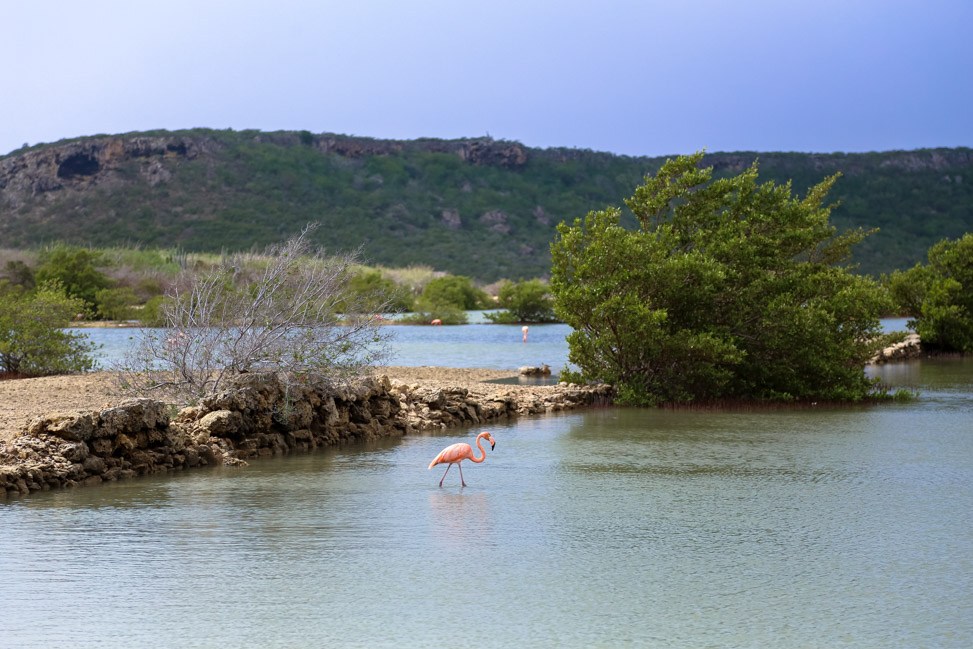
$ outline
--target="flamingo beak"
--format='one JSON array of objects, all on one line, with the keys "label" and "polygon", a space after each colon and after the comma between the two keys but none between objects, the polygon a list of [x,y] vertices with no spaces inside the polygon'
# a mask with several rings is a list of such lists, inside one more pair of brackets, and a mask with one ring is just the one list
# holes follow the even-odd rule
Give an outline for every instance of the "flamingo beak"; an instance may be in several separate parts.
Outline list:
[{"label": "flamingo beak", "polygon": [[491,441],[491,450],[494,450],[495,446],[495,441]]}]

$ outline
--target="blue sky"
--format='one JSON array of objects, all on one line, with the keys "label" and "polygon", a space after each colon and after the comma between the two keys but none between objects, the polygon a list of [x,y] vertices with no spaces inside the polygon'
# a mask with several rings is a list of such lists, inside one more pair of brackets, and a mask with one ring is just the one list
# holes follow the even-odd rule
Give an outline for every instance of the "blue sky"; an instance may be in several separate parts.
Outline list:
[{"label": "blue sky", "polygon": [[666,0],[560,0],[319,0],[229,1],[33,0],[6,3],[0,14],[0,154],[31,144],[90,134],[197,127],[328,132],[396,139],[493,136],[537,147],[565,146],[634,155],[666,155],[698,151],[870,151],[973,144],[973,0]]}]

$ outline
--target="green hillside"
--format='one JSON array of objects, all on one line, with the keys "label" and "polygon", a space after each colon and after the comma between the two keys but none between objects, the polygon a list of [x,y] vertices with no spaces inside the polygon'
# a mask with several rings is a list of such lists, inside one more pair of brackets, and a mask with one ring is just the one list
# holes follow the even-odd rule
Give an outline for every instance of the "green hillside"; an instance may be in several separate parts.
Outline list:
[{"label": "green hillside", "polygon": [[[610,204],[621,205],[646,173],[655,173],[663,158],[637,158],[573,149],[535,149],[490,139],[388,141],[304,132],[215,131],[199,129],[91,137],[26,148],[0,158],[0,247],[25,248],[56,240],[100,246],[141,245],[199,251],[246,250],[291,236],[310,220],[322,223],[317,235],[326,248],[346,250],[361,247],[366,261],[387,266],[425,265],[487,281],[545,276],[549,268],[549,246],[557,224]],[[832,197],[842,203],[833,216],[838,227],[881,227],[881,232],[861,245],[857,259],[863,272],[880,273],[920,262],[931,243],[973,230],[973,151],[965,148],[917,151],[861,154],[741,153],[707,155],[719,174],[736,173],[759,158],[762,179],[783,182],[791,178],[798,193],[838,170],[844,173]]]}]

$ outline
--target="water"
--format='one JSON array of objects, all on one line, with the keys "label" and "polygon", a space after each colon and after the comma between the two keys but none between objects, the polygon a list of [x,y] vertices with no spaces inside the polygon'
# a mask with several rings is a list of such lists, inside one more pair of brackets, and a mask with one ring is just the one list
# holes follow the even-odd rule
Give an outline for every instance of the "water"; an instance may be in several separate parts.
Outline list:
[{"label": "water", "polygon": [[913,403],[884,406],[742,412],[666,411],[606,408],[489,426],[498,442],[483,464],[464,467],[468,488],[460,488],[455,468],[439,489],[440,468],[426,470],[426,463],[446,444],[470,440],[481,427],[256,462],[247,468],[202,470],[70,491],[39,493],[0,505],[0,647],[438,647],[458,644],[471,647],[970,647],[973,636],[973,359],[944,359],[873,368],[885,381],[922,390]]},{"label": "water", "polygon": [[[513,370],[523,366],[538,366],[546,364],[556,373],[566,367],[572,367],[568,361],[568,350],[565,339],[572,329],[564,324],[530,325],[527,344],[522,341],[521,325],[488,325],[482,311],[472,311],[467,313],[471,324],[451,326],[390,326],[385,329],[391,336],[390,347],[393,354],[388,364],[411,367],[421,366],[464,367]],[[94,355],[98,366],[103,369],[124,356],[126,350],[136,341],[140,330],[133,328],[85,328],[68,330],[85,335],[99,347]],[[905,331],[907,319],[902,318],[882,320],[885,331]]]},{"label": "water", "polygon": [[[568,352],[565,339],[571,328],[563,324],[530,325],[527,343],[523,343],[521,325],[475,324],[451,326],[413,326],[393,325],[383,329],[389,333],[392,356],[387,364],[411,367],[421,366],[468,367],[515,370],[520,367],[548,364],[555,373],[568,365]],[[84,334],[99,347],[94,356],[99,367],[108,367],[112,361],[122,358],[125,352],[137,339],[139,328],[86,328],[69,330]]]}]

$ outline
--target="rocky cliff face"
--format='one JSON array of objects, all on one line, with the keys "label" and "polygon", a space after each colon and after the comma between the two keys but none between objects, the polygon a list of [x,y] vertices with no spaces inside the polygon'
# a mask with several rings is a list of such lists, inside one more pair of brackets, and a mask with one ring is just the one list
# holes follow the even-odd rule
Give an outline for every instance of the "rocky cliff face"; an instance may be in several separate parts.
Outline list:
[{"label": "rocky cliff face", "polygon": [[767,167],[794,168],[798,165],[805,169],[810,169],[822,176],[827,175],[839,170],[848,175],[866,173],[877,169],[902,171],[912,173],[931,171],[942,171],[973,166],[973,149],[929,149],[913,151],[895,151],[862,154],[824,153],[791,154],[787,153],[716,153],[705,156],[704,163],[713,166],[717,174],[724,172],[738,174],[750,167],[754,160],[759,160],[761,171]]},{"label": "rocky cliff face", "polygon": [[[127,135],[87,138],[15,152],[0,158],[0,208],[19,209],[31,199],[64,191],[80,191],[136,180],[122,172],[123,168],[137,167],[137,178],[152,186],[171,179],[173,164],[204,158],[226,148],[219,138],[200,134],[174,134],[157,136]],[[472,165],[517,169],[525,166],[533,155],[564,162],[609,155],[589,151],[562,149],[532,150],[515,142],[496,141],[489,138],[454,140],[421,139],[404,141],[363,138],[329,134],[255,132],[250,138],[252,142],[289,146],[309,146],[323,153],[352,158],[401,154],[416,151],[452,154]],[[936,149],[919,151],[900,151],[877,154],[808,154],[800,156],[801,164],[817,170],[830,171],[840,167],[846,174],[862,171],[868,156],[882,156],[877,167],[912,172],[945,170],[973,166],[973,151],[966,149]],[[705,163],[713,166],[717,172],[740,173],[760,157],[762,166],[789,154],[717,153],[706,156]]]},{"label": "rocky cliff face", "polygon": [[428,139],[409,141],[379,140],[332,135],[313,136],[312,143],[317,149],[327,153],[334,153],[346,157],[357,158],[373,155],[385,155],[402,153],[410,151],[420,151],[452,154],[473,165],[512,168],[522,167],[528,162],[528,150],[518,143],[508,142],[499,142],[488,138],[467,140],[436,140]]},{"label": "rocky cliff face", "polygon": [[213,140],[180,136],[163,137],[115,137],[93,138],[12,154],[0,160],[0,207],[16,209],[31,199],[53,192],[68,190],[83,191],[97,185],[109,185],[125,180],[118,175],[124,163],[136,161],[143,180],[153,185],[168,179],[171,174],[166,166],[177,160],[193,159],[221,146]]},{"label": "rocky cliff face", "polygon": [[[125,136],[95,137],[13,153],[0,159],[0,208],[19,209],[32,199],[61,192],[82,192],[95,187],[107,187],[136,179],[121,172],[134,163],[137,167],[137,179],[150,185],[164,183],[171,178],[173,165],[213,154],[226,146],[215,138],[198,135],[174,135],[164,136]],[[525,165],[528,159],[527,149],[518,143],[498,142],[491,139],[392,141],[324,134],[318,135],[283,134],[255,134],[253,142],[292,146],[310,146],[324,153],[331,153],[350,158],[396,154],[415,150],[452,154],[473,165],[515,168]]]}]

